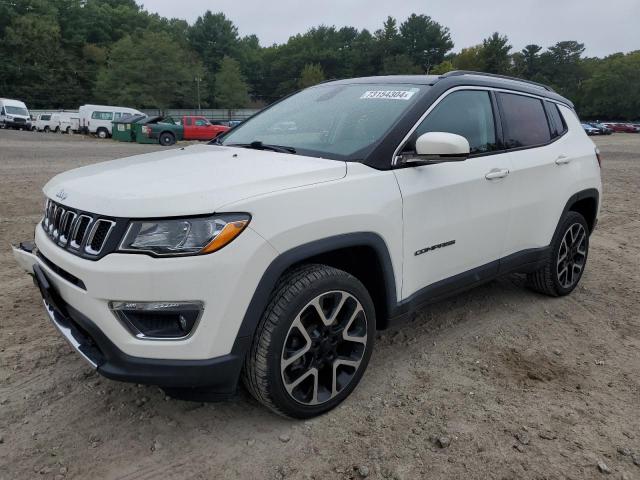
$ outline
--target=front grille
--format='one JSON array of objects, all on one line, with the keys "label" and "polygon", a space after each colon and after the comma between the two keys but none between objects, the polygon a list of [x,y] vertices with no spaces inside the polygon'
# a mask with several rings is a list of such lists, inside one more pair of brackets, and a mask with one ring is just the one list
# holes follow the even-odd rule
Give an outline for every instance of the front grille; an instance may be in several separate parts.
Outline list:
[{"label": "front grille", "polygon": [[47,235],[59,246],[77,255],[92,258],[98,258],[101,254],[106,253],[105,248],[117,223],[115,219],[103,218],[91,213],[67,207],[47,199],[42,226]]},{"label": "front grille", "polygon": [[14,117],[14,123],[18,124],[22,123],[26,123],[26,120],[22,118],[20,118]]}]

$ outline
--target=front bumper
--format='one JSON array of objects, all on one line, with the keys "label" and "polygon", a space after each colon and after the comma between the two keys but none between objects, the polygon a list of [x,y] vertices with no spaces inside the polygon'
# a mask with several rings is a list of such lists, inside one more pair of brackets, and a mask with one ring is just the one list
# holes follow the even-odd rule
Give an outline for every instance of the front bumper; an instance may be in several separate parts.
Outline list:
[{"label": "front bumper", "polygon": [[11,120],[4,120],[4,126],[7,128],[23,128],[29,130],[31,129],[31,122],[18,122]]},{"label": "front bumper", "polygon": [[190,361],[149,359],[129,356],[117,348],[96,326],[93,322],[62,300],[39,265],[34,265],[34,281],[41,293],[45,309],[51,321],[68,342],[93,368],[106,377],[115,380],[154,385],[171,388],[190,387],[204,387],[214,390],[217,395],[232,395],[235,391],[249,338],[238,340],[230,354],[215,359]]},{"label": "front bumper", "polygon": [[[30,242],[13,248],[14,256],[19,265],[36,278],[48,314],[53,323],[74,348],[102,374],[112,379],[171,387],[215,387],[215,391],[225,395],[234,391],[250,337],[238,335],[242,320],[262,273],[275,254],[273,248],[249,228],[221,252],[200,257],[157,259],[145,255],[111,254],[97,261],[80,258],[58,247],[38,225],[36,229],[35,246]],[[197,327],[188,338],[177,340],[148,340],[137,338],[109,310],[109,301],[178,301],[187,299],[204,301],[204,311]]]}]

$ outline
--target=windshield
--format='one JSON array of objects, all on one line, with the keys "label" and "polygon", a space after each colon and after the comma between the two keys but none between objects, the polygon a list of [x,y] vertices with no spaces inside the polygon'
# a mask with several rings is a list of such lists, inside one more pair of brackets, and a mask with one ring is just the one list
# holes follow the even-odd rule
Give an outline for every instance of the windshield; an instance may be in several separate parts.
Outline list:
[{"label": "windshield", "polygon": [[224,145],[249,145],[257,141],[267,145],[289,147],[299,154],[339,159],[356,156],[363,157],[390,129],[405,111],[409,109],[427,86],[400,84],[360,84],[334,85],[328,84],[309,88],[279,102],[240,125],[223,137],[220,143]]},{"label": "windshield", "polygon": [[21,107],[7,106],[5,106],[6,113],[11,115],[15,115],[28,116],[28,113],[26,109]]}]

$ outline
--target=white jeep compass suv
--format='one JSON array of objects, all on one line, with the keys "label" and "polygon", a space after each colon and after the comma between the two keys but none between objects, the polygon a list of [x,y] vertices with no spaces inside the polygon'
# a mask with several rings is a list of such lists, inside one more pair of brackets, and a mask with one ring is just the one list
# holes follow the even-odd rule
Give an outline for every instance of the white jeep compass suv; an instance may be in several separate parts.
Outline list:
[{"label": "white jeep compass suv", "polygon": [[532,289],[553,296],[567,295],[576,287],[586,266],[590,235],[596,225],[601,197],[599,154],[579,123],[571,102],[541,85],[515,79],[468,72],[452,72],[442,76],[390,76],[334,81],[314,86],[277,102],[210,144],[173,149],[83,167],[55,176],[44,188],[46,199],[44,218],[36,227],[35,240],[13,247],[17,261],[34,276],[50,318],[59,331],[98,372],[112,379],[158,385],[175,397],[208,398],[232,396],[240,378],[255,398],[278,413],[299,418],[315,416],[336,406],[350,394],[363,375],[374,346],[375,331],[424,304],[513,271],[527,274]]}]

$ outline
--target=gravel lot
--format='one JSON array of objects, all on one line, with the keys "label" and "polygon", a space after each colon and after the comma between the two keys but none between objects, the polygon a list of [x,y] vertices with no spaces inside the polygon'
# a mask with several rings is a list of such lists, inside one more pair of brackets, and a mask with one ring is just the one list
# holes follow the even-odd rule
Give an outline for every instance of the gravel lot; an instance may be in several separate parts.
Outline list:
[{"label": "gravel lot", "polygon": [[241,390],[235,400],[211,405],[170,400],[157,388],[117,383],[97,376],[51,327],[31,279],[16,267],[7,244],[30,238],[43,208],[41,188],[52,175],[80,165],[160,149],[153,145],[130,145],[81,137],[0,130],[0,411],[0,479],[115,478],[133,480],[164,478],[212,479],[349,478],[577,479],[604,478],[640,478],[640,135],[619,134],[595,140],[602,150],[605,197],[598,228],[592,238],[589,263],[580,287],[571,296],[554,300],[523,289],[520,275],[490,283],[421,312],[411,322],[379,335],[372,361],[361,384],[343,406],[322,417],[306,422],[289,421],[270,414]]}]

